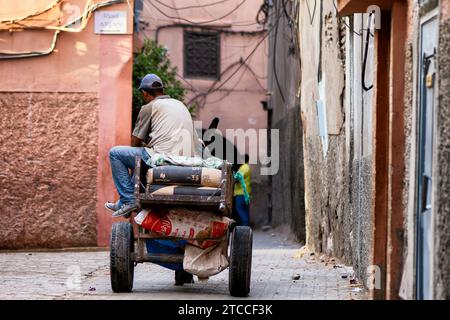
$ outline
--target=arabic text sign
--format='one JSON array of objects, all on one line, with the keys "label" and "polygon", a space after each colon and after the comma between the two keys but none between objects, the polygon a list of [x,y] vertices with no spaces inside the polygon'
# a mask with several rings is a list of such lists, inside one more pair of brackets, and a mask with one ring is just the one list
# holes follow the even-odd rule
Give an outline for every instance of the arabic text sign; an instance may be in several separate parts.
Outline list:
[{"label": "arabic text sign", "polygon": [[94,32],[98,34],[127,34],[127,15],[126,11],[96,11],[95,14],[95,23]]}]

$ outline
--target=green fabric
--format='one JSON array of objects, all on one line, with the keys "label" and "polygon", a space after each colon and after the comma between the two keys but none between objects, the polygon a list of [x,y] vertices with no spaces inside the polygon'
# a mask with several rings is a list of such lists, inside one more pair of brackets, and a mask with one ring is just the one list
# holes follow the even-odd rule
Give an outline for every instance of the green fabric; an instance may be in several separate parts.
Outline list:
[{"label": "green fabric", "polygon": [[[251,177],[251,170],[249,165],[247,164],[242,164],[239,168],[238,170],[242,175],[243,176],[247,192],[250,196],[251,192],[251,182],[250,184]],[[244,195],[244,191],[241,185],[240,184],[236,184],[234,190],[234,194],[235,196],[240,195]]]},{"label": "green fabric", "polygon": [[[234,178],[239,182],[241,187],[243,191],[243,196],[244,194],[246,204],[249,204],[250,200],[250,197],[248,192],[247,191],[246,183],[245,182],[244,177],[241,172],[240,173],[239,171],[234,174]],[[236,191],[234,195],[236,196]]]}]

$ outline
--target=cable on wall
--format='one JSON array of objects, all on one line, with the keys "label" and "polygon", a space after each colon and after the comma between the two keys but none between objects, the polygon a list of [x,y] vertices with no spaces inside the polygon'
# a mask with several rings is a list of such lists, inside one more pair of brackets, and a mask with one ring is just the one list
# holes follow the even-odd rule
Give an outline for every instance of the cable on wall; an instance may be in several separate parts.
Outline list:
[{"label": "cable on wall", "polygon": [[198,8],[204,8],[214,6],[218,4],[222,4],[229,1],[231,0],[223,0],[210,3],[208,3],[201,5],[194,5],[183,7],[177,7],[171,6],[165,3],[160,0],[154,0],[158,3],[170,9],[175,10],[182,10]]},{"label": "cable on wall", "polygon": [[370,33],[372,18],[372,13],[370,13],[368,19],[368,29],[367,33],[366,38],[364,53],[363,65],[362,70],[362,76],[361,74],[362,80],[362,86],[365,91],[369,91],[373,88],[373,84],[369,86],[366,85],[365,79],[367,66],[368,50],[370,39]]},{"label": "cable on wall", "polygon": [[243,0],[234,8],[223,16],[210,20],[203,21],[199,22],[197,22],[181,17],[170,16],[162,10],[151,0],[149,0],[148,3],[164,16],[170,19],[180,20],[184,21],[193,25],[202,25],[218,21],[230,15],[240,8],[247,0]]},{"label": "cable on wall", "polygon": [[[54,51],[59,34],[61,31],[68,32],[81,32],[85,28],[90,17],[94,11],[102,7],[108,6],[116,4],[123,3],[125,0],[111,0],[104,2],[98,3],[94,3],[93,0],[89,0],[86,4],[82,15],[71,21],[62,26],[44,26],[40,27],[30,26],[23,26],[20,28],[15,28],[22,30],[32,29],[43,30],[54,30],[54,35],[50,46],[48,49],[41,51],[35,51],[13,52],[15,53],[7,52],[0,52],[0,60],[11,59],[27,58],[31,57],[42,56],[50,54]],[[70,27],[80,22],[80,26],[77,28]]]}]

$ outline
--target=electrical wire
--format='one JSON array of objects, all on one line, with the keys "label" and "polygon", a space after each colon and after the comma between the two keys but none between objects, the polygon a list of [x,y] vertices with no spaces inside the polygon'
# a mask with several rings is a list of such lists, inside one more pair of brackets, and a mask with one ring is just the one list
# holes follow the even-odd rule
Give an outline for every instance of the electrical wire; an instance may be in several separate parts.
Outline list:
[{"label": "electrical wire", "polygon": [[[262,25],[266,24],[269,18],[269,14],[268,14],[270,7],[268,0],[264,0],[264,2],[260,7],[257,13],[256,18],[256,23],[260,25]],[[261,19],[261,14],[263,14],[263,16]]]},{"label": "electrical wire", "polygon": [[245,70],[242,71],[240,76],[237,80],[233,87],[227,90],[226,90],[225,94],[215,100],[211,101],[207,101],[207,96],[204,100],[206,102],[204,103],[208,102],[208,104],[214,104],[222,100],[233,92],[240,83],[245,73]]},{"label": "electrical wire", "polygon": [[200,92],[200,90],[199,90],[194,86],[186,79],[176,71],[177,72],[175,72],[177,76],[185,82],[191,89],[191,91],[196,92]]},{"label": "electrical wire", "polygon": [[214,89],[217,90],[218,90],[224,86],[238,71],[249,59],[256,51],[259,47],[264,41],[267,37],[269,35],[270,31],[268,32],[267,32],[257,44],[253,50],[250,53],[243,61],[241,65],[225,80],[216,88]]},{"label": "electrical wire", "polygon": [[[232,75],[231,75],[223,82],[222,82],[220,86],[215,89],[217,90],[224,86],[226,82],[230,80],[237,72],[243,65],[245,63],[249,60],[251,56],[255,53],[258,48],[264,41],[268,36],[274,28],[275,27],[271,27],[261,40],[259,41],[255,47],[250,53],[243,61],[243,62]],[[280,14],[277,19],[277,23],[278,23],[280,19]]]},{"label": "electrical wire", "polygon": [[16,22],[22,21],[29,18],[39,15],[48,11],[52,9],[59,4],[66,0],[55,0],[53,3],[44,9],[27,15],[19,18],[10,19],[0,20],[0,24],[2,23],[9,24],[13,24]]},{"label": "electrical wire", "polygon": [[369,86],[366,86],[365,80],[367,64],[368,52],[369,43],[370,39],[370,33],[372,18],[372,13],[370,13],[368,19],[368,29],[366,37],[365,49],[364,54],[363,65],[361,77],[362,77],[362,86],[365,91],[369,91],[373,88],[373,84]]},{"label": "electrical wire", "polygon": [[351,32],[358,36],[362,37],[364,31],[368,31],[373,38],[375,34],[371,33],[370,29],[366,29],[362,28],[359,32],[355,31],[346,21],[344,17],[343,17],[339,14],[339,10],[336,5],[335,0],[332,0],[333,5],[335,9],[335,13],[341,23],[343,23],[345,27],[347,27],[350,31]]},{"label": "electrical wire", "polygon": [[220,83],[220,79],[226,74],[234,67],[243,63],[242,62],[241,60],[237,61],[236,61],[226,67],[225,70],[222,71],[218,78],[219,80],[214,81],[214,82],[205,92],[201,92],[189,100],[188,105],[190,104],[198,98],[205,97],[209,94],[215,91],[214,87],[219,81]]},{"label": "electrical wire", "polygon": [[312,25],[314,21],[315,14],[317,5],[317,0],[314,0],[314,6],[312,14],[311,11],[309,4],[309,0],[305,0],[306,2],[306,4],[308,12],[310,23]]},{"label": "electrical wire", "polygon": [[371,31],[372,15],[372,13],[369,13],[368,21],[368,25],[367,28],[362,28],[359,33],[354,30],[350,25],[348,25],[344,18],[339,14],[339,11],[335,2],[335,0],[333,0],[333,5],[336,11],[336,15],[341,22],[353,33],[358,36],[363,37],[364,35],[364,31],[367,31],[364,52],[363,63],[361,75],[362,86],[364,91],[369,91],[373,88],[373,84],[369,86],[366,85],[365,80],[367,65],[368,52],[368,48],[371,36],[374,37],[374,35]]},{"label": "electrical wire", "polygon": [[249,60],[259,47],[274,29],[281,17],[281,13],[277,16],[277,20],[271,28],[267,32],[262,38],[255,46],[253,50],[248,54],[246,58],[232,64],[232,65],[228,66],[226,70],[220,75],[227,73],[234,65],[240,64],[226,79],[221,82],[219,86],[215,87],[219,81],[214,82],[207,91],[197,95],[190,99],[189,104],[194,102],[200,98],[205,100],[208,95],[219,90],[229,81],[234,77],[237,73]]},{"label": "electrical wire", "polygon": [[177,17],[171,16],[166,13],[162,10],[158,6],[154,4],[152,0],[149,0],[148,3],[152,6],[159,12],[163,15],[170,19],[172,19],[181,20],[189,23],[192,25],[201,25],[210,23],[218,21],[230,15],[240,8],[247,0],[243,0],[234,8],[223,16],[210,20],[203,21],[199,22],[197,22],[181,17]]},{"label": "electrical wire", "polygon": [[276,20],[275,26],[274,45],[272,64],[273,66],[274,76],[276,81],[277,87],[280,93],[281,98],[283,103],[285,103],[285,99],[278,76],[277,72],[276,59],[276,55],[277,49],[276,51],[277,45],[278,31],[280,18]]},{"label": "electrical wire", "polygon": [[58,34],[61,32],[57,30],[57,31],[54,32],[54,35],[50,46],[47,50],[41,51],[32,51],[28,52],[16,53],[0,52],[0,60],[12,59],[16,59],[33,57],[47,55],[51,53],[55,48],[58,36]]},{"label": "electrical wire", "polygon": [[[80,32],[85,28],[90,17],[94,11],[102,7],[109,6],[114,4],[123,3],[125,0],[111,0],[104,2],[96,3],[92,0],[88,0],[86,4],[82,15],[71,21],[62,26],[44,26],[40,27],[32,26],[24,26],[20,29],[23,29],[54,30],[54,34],[51,45],[48,49],[41,51],[32,51],[9,53],[11,52],[0,52],[0,60],[9,59],[24,58],[47,55],[53,52],[55,48],[58,36],[61,31],[70,32]],[[70,27],[80,22],[80,26],[77,28]]]},{"label": "electrical wire", "polygon": [[248,71],[253,75],[257,83],[262,90],[266,91],[266,89],[260,82],[258,78],[265,79],[267,79],[266,78],[258,76],[256,73],[251,67],[248,63],[245,63],[245,66]]},{"label": "electrical wire", "polygon": [[292,18],[287,11],[286,4],[286,0],[281,0],[282,6],[283,11],[285,15],[288,20],[288,24],[290,24],[294,22],[294,18],[293,20]]},{"label": "electrical wire", "polygon": [[229,1],[231,0],[225,0],[217,1],[212,3],[208,3],[201,5],[194,5],[183,7],[177,7],[171,6],[159,0],[154,0],[158,3],[170,9],[175,10],[183,10],[197,8],[203,8],[213,6],[218,4],[222,4]]}]

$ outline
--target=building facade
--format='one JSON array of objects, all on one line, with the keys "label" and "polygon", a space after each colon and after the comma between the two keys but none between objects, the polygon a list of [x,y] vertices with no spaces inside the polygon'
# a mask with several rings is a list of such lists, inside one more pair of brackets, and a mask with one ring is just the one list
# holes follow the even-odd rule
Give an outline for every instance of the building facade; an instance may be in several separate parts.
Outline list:
[{"label": "building facade", "polygon": [[301,116],[296,119],[303,127],[303,150],[305,185],[306,241],[310,249],[338,257],[354,266],[358,277],[376,299],[448,299],[450,290],[448,249],[449,189],[448,74],[449,5],[447,1],[368,0],[314,1],[300,0],[298,20],[300,51],[300,89],[289,94],[300,96]]},{"label": "building facade", "polygon": [[[1,0],[0,5],[0,73],[3,77],[0,81],[0,146],[1,150],[0,171],[0,183],[2,190],[0,201],[0,249],[32,247],[108,246],[112,217],[103,207],[104,202],[116,197],[109,164],[108,151],[113,145],[129,144],[131,127],[131,89],[133,24],[132,1],[100,1],[82,0],[60,1],[15,1]],[[116,21],[119,16],[119,30],[103,29],[101,22],[108,24],[111,20]]]},{"label": "building facade", "polygon": [[293,236],[301,242],[305,242],[305,218],[304,187],[303,132],[301,116],[299,89],[301,72],[298,30],[298,18],[299,2],[286,2],[286,15],[281,1],[273,2],[271,18],[268,22],[268,27],[271,31],[269,39],[269,57],[268,61],[269,91],[267,102],[269,124],[271,129],[279,131],[280,141],[278,145],[280,164],[278,173],[270,177],[269,185],[271,189],[269,207],[272,226],[288,225]]},{"label": "building facade", "polygon": [[[37,247],[108,246],[112,218],[102,205],[108,200],[117,199],[109,165],[108,152],[113,145],[129,145],[132,126],[132,76],[133,54],[145,38],[152,38],[165,46],[183,84],[188,89],[187,104],[197,106],[195,116],[206,128],[214,117],[220,118],[219,129],[224,133],[229,129],[267,129],[267,115],[261,103],[266,97],[267,31],[254,20],[261,3],[246,1],[228,1],[221,5],[213,1],[186,1],[181,5],[172,1],[87,0],[9,1],[0,1],[0,72],[3,76],[0,82],[0,107],[2,111],[0,133],[0,143],[2,158],[0,162],[0,183],[4,192],[0,199],[0,214],[1,218],[0,249]],[[267,177],[259,175],[259,164],[254,164],[253,169],[252,223],[261,225],[267,221]],[[239,152],[248,152],[250,147],[248,141]]]}]

